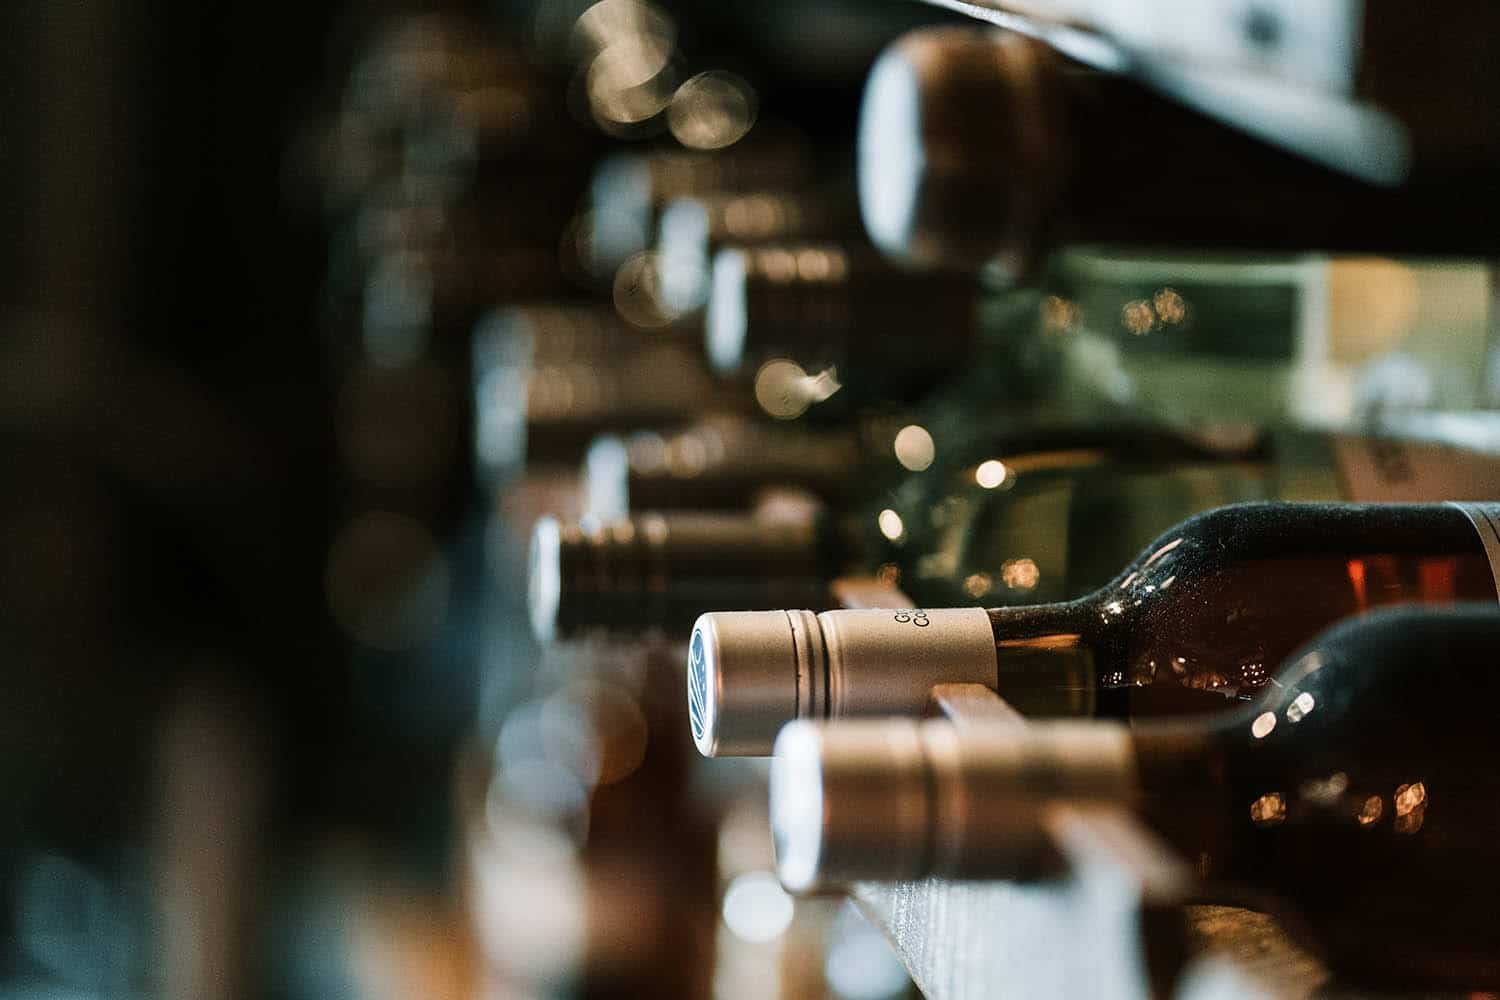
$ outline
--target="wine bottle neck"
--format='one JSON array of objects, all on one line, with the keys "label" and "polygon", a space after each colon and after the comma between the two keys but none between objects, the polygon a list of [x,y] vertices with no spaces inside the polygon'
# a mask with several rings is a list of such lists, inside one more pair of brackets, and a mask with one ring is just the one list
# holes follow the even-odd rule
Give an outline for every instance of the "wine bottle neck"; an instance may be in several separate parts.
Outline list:
[{"label": "wine bottle neck", "polygon": [[1214,730],[1199,723],[1179,722],[1156,722],[1132,728],[1133,767],[1137,786],[1132,808],[1153,831],[1185,855],[1204,874],[1220,878],[1233,877],[1226,869],[1236,858],[1230,847],[1229,825],[1224,821],[1230,812],[1226,759],[1214,739]]},{"label": "wine bottle neck", "polygon": [[1027,715],[1096,715],[1103,632],[1101,619],[1086,600],[1065,603],[995,608],[988,611],[994,633],[998,671],[997,692],[1017,709]]}]

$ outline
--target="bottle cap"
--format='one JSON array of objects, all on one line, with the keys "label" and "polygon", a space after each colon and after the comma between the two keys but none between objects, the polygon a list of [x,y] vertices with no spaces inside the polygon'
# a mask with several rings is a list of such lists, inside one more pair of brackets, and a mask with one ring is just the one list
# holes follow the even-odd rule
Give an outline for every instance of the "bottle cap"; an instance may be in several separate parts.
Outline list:
[{"label": "bottle cap", "polygon": [[543,517],[533,529],[529,563],[528,599],[533,632],[541,642],[569,636],[590,628],[637,632],[655,627],[685,633],[705,606],[769,607],[792,596],[817,602],[826,589],[818,525],[812,521],[770,521],[749,515],[675,512],[601,521],[590,517],[570,524]]},{"label": "bottle cap", "polygon": [[811,611],[716,612],[702,615],[695,625],[689,649],[688,687],[690,716],[695,743],[704,755],[768,755],[780,726],[795,719],[823,719],[857,715],[920,715],[927,706],[932,686],[939,683],[978,683],[994,688],[997,678],[996,648],[988,614],[981,608],[956,609],[837,610],[815,615]]},{"label": "bottle cap", "polygon": [[960,729],[950,722],[882,719],[827,723],[797,722],[787,725],[776,741],[770,776],[770,816],[780,878],[792,891],[805,891],[860,879],[899,880],[927,877],[1001,878],[1035,874],[1050,862],[1051,848],[1040,820],[1043,809],[1051,801],[1124,801],[1135,789],[1133,749],[1128,729],[1119,723],[1067,721],[1031,725],[997,723]]},{"label": "bottle cap", "polygon": [[1053,57],[1045,45],[1018,35],[955,27],[923,29],[905,35],[882,54],[871,71],[862,100],[858,138],[858,174],[862,217],[873,244],[890,255],[926,266],[996,267],[1011,277],[1021,277],[1035,264],[1035,251],[1056,200],[1063,166],[1052,82]]}]

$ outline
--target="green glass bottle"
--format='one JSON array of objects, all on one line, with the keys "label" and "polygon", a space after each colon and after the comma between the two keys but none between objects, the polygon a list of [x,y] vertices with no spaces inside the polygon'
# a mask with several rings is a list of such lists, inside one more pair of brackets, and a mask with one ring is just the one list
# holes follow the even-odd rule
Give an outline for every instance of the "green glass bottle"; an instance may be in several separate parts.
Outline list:
[{"label": "green glass bottle", "polygon": [[[800,594],[816,608],[828,607],[828,583],[841,576],[875,576],[927,607],[1031,605],[1077,598],[1107,582],[1145,543],[1193,515],[1224,504],[1260,500],[1436,501],[1450,497],[1487,497],[1500,492],[1500,456],[1453,446],[1389,439],[1312,434],[1189,436],[1143,427],[1060,428],[993,439],[992,448],[942,449],[924,428],[910,424],[897,432],[883,462],[887,475],[862,471],[880,465],[871,460],[848,469],[857,482],[823,481],[825,503],[777,498],[748,511],[663,509],[550,527],[533,548],[534,607],[541,635],[601,625],[621,632],[657,627],[685,634],[697,613],[721,608],[741,610],[788,606],[777,594]],[[741,471],[721,457],[683,485],[683,494],[714,499],[720,473],[732,487]]]}]

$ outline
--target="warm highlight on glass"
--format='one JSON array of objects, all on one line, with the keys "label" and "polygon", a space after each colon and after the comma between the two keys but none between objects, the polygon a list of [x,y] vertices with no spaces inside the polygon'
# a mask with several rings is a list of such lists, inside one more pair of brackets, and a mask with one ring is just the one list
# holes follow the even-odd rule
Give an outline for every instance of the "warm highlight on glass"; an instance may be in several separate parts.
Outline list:
[{"label": "warm highlight on glass", "polygon": [[1342,979],[1388,987],[1414,983],[1491,988],[1500,983],[1500,929],[1484,915],[1500,885],[1494,860],[1500,825],[1500,775],[1484,763],[1491,754],[1494,703],[1500,688],[1492,663],[1500,641],[1500,611],[1489,602],[1441,610],[1404,607],[1344,622],[1293,653],[1277,671],[1277,682],[1236,712],[1188,721],[1069,721],[957,726],[948,721],[882,720],[788,726],[777,744],[771,779],[772,818],[782,879],[798,891],[858,879],[1037,877],[1054,871],[1047,824],[1050,809],[1065,802],[1125,809],[1193,865],[1201,879],[1196,898],[1278,910],[1303,929]]},{"label": "warm highlight on glass", "polygon": [[1494,505],[1250,503],[1225,507],[1191,518],[1153,543],[1114,580],[1085,597],[1063,603],[978,609],[719,612],[700,617],[690,645],[689,685],[702,692],[693,736],[703,754],[764,754],[780,725],[792,719],[923,713],[931,685],[950,681],[990,685],[1023,713],[1132,717],[1219,710],[1257,696],[1289,652],[1335,621],[1387,604],[1496,600]]}]

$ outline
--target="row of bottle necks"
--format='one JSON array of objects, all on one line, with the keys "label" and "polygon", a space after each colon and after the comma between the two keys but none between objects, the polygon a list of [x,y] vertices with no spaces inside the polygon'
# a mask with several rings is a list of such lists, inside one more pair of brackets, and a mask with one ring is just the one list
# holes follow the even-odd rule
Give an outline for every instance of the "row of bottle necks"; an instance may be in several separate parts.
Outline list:
[{"label": "row of bottle necks", "polygon": [[[1488,805],[1489,660],[1500,631],[1500,505],[1481,501],[1434,503],[1261,502],[1216,508],[1171,527],[1100,587],[1080,575],[1056,603],[1013,606],[709,612],[698,619],[688,644],[686,724],[705,755],[774,754],[771,818],[783,883],[802,891],[862,879],[1034,877],[1047,871],[1046,815],[1062,802],[1127,808],[1200,866],[1204,899],[1271,898],[1313,929],[1313,941],[1341,974],[1383,982],[1493,983],[1500,972],[1490,931],[1452,909],[1467,873],[1491,864],[1499,820]],[[628,632],[657,615],[668,636],[685,635],[684,617],[707,606],[766,607],[803,594],[827,607],[831,570],[778,577],[787,549],[775,547],[808,525],[771,516],[664,512],[606,525],[539,525],[532,556],[532,608],[539,632],[559,632],[570,599],[600,615],[591,624]],[[1180,468],[1143,461],[1130,470],[1081,448],[980,462],[950,472],[990,514],[1020,504],[1010,538],[1037,545],[1035,513],[1078,498],[1095,513],[1056,530],[1066,549],[1123,549],[1134,521],[1100,512],[1129,510],[1132,489],[1147,510],[1207,468],[1211,483],[1267,475],[1269,444],[1246,441],[1237,457]],[[1356,482],[1367,500],[1495,496],[1495,458],[1483,452],[1398,441],[1311,436],[1324,458],[1303,468],[1330,493]],[[1033,717],[1093,717],[1088,723],[1035,723],[1017,730],[930,720],[935,688],[977,684]],[[1016,589],[1038,589],[1037,560],[1006,559]],[[744,571],[766,603],[748,605],[724,578],[730,565]],[[1391,942],[1380,961],[1365,960],[1369,940]],[[1372,872],[1391,873],[1376,891],[1367,887]],[[803,566],[819,546],[804,533]],[[1439,818],[1437,795],[1452,803]]]},{"label": "row of bottle necks", "polygon": [[[1356,630],[1319,631],[1382,604],[1496,601],[1493,506],[1275,504],[1223,508],[1170,530],[1180,518],[1236,500],[1429,501],[1497,496],[1500,461],[1483,448],[1452,444],[1451,424],[1412,420],[1404,437],[1225,427],[1191,433],[1158,425],[1028,424],[941,439],[925,426],[881,415],[852,432],[793,433],[732,416],[594,442],[583,465],[584,501],[599,517],[574,524],[543,520],[533,538],[530,587],[534,628],[543,637],[656,626],[676,636],[705,608],[827,607],[830,582],[858,570],[919,595],[925,609],[711,613],[700,619],[689,644],[687,724],[705,754],[768,754],[774,743],[772,821],[782,882],[799,891],[864,879],[1032,877],[1047,872],[1046,812],[1061,801],[1129,808],[1201,866],[1205,899],[1270,895],[1313,927],[1313,940],[1342,974],[1374,980],[1478,984],[1496,980],[1493,940],[1450,918],[1421,925],[1396,910],[1446,906],[1458,874],[1486,860],[1485,817],[1429,818],[1433,789],[1466,782],[1483,727],[1429,755],[1416,751],[1438,723],[1406,728],[1400,751],[1377,752],[1345,739],[1414,704],[1435,714],[1453,691],[1425,689],[1419,679],[1434,630],[1471,652],[1496,630],[1496,613],[1479,609],[1370,618]],[[1039,725],[1016,732],[923,721],[936,685],[981,684],[1033,716],[1101,716],[1130,722]],[[1297,729],[1317,705],[1342,705],[1351,665],[1376,648],[1387,657],[1368,674],[1391,677],[1382,694],[1353,685],[1364,701]],[[1382,867],[1418,873],[1374,894],[1350,888]],[[1272,681],[1326,660],[1338,666],[1296,686]],[[1153,714],[1219,715],[1212,724],[1151,723]],[[757,486],[792,483],[802,495],[765,494],[747,511]],[[1360,962],[1373,939],[1392,942],[1386,961]],[[1146,538],[1167,534],[1107,583]],[[1043,606],[942,608],[1000,603],[1062,601]]]},{"label": "row of bottle necks", "polygon": [[[1457,873],[1485,860],[1480,833],[1496,825],[1464,807],[1465,829],[1428,819],[1433,788],[1467,782],[1483,726],[1468,725],[1469,742],[1424,756],[1420,726],[1397,753],[1383,755],[1341,742],[1346,731],[1397,727],[1381,714],[1416,706],[1435,715],[1452,690],[1424,691],[1417,676],[1433,664],[1389,635],[1414,636],[1486,634],[1495,613],[1480,609],[1368,619],[1353,636],[1319,630],[1383,604],[1496,601],[1494,506],[1414,503],[1495,496],[1500,474],[1494,454],[1444,439],[1452,424],[1410,424],[1428,439],[1228,428],[1192,433],[1157,426],[1035,425],[941,449],[926,426],[879,418],[855,433],[804,438],[800,480],[797,438],[741,419],[714,418],[687,430],[603,440],[588,450],[584,493],[599,514],[627,513],[643,497],[721,510],[662,510],[571,524],[543,520],[533,539],[530,588],[534,628],[543,637],[655,625],[679,637],[699,610],[827,606],[831,580],[852,569],[880,575],[927,607],[857,612],[770,611],[705,614],[690,640],[687,723],[704,753],[767,753],[786,724],[773,765],[773,822],[782,881],[800,890],[861,878],[1034,876],[1047,858],[1041,816],[1060,799],[1134,808],[1201,864],[1209,898],[1259,890],[1293,906],[1340,972],[1373,979],[1476,984],[1495,980],[1492,941],[1445,919],[1419,928],[1392,910],[1445,906]],[[927,712],[934,686],[981,684],[1034,716],[1066,714],[1130,720],[1008,735],[912,721]],[[1387,656],[1391,702],[1369,694],[1370,708],[1319,717],[1339,728],[1298,727],[1318,704],[1339,704],[1349,665],[1294,688],[1282,679],[1351,643],[1344,665],[1377,648]],[[1353,895],[1349,886],[1379,865],[1421,874],[1380,894]],[[1360,862],[1328,870],[1329,904],[1301,889],[1326,853]],[[818,498],[767,495],[753,511],[727,511],[779,477]],[[1360,965],[1352,940],[1392,939],[1388,961]],[[1218,713],[1215,724],[1150,726],[1150,715]],[[1304,500],[1218,509],[1174,528],[1176,520],[1234,500]],[[1147,538],[1167,532],[1124,571],[1110,577]],[[1256,748],[1248,757],[1232,739],[1249,732]],[[1314,764],[1302,761],[1307,747],[1328,744]],[[1062,603],[989,608],[1002,600]],[[886,481],[861,462],[887,466]]]}]

